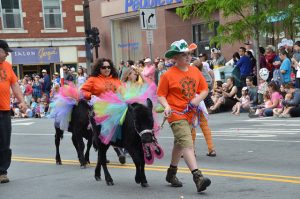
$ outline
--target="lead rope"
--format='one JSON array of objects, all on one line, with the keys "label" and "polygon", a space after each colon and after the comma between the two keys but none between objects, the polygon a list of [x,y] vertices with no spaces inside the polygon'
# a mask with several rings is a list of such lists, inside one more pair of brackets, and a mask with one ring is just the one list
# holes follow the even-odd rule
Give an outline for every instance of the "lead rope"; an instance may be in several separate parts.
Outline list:
[{"label": "lead rope", "polygon": [[[195,110],[195,114],[194,114],[192,119],[193,123],[192,124],[193,128],[197,128],[197,127],[200,123],[200,114],[202,111],[199,107],[199,106],[197,107],[193,105],[190,102],[185,109],[181,112],[174,110],[170,111],[173,113],[181,115],[185,114],[193,110]],[[165,123],[165,122],[167,119],[168,118],[164,117],[163,121],[160,127],[162,129]],[[197,123],[195,124],[194,122],[196,119],[197,117]]]}]

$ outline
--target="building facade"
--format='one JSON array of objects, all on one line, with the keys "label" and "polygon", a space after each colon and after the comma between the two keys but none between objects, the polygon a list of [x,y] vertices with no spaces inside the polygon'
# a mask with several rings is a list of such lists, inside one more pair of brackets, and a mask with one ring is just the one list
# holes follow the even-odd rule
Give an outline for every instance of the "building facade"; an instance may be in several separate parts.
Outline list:
[{"label": "building facade", "polygon": [[[215,46],[210,46],[210,39],[217,34],[216,28],[220,24],[225,24],[231,21],[238,20],[238,17],[232,17],[226,18],[216,11],[212,18],[215,22],[214,28],[210,28],[207,21],[196,18],[183,21],[176,13],[176,8],[182,6],[182,0],[94,0],[90,2],[90,13],[92,26],[98,27],[100,31],[101,42],[100,47],[100,57],[110,57],[117,63],[121,60],[128,60],[126,59],[138,60],[145,57],[150,57],[149,38],[146,31],[141,29],[142,24],[142,20],[139,9],[146,9],[148,8],[155,9],[156,19],[156,28],[153,32],[153,42],[151,46],[153,57],[162,56],[171,43],[176,40],[184,39],[188,42],[193,42],[197,44],[198,48],[195,54],[204,53],[210,54],[210,49]],[[260,41],[260,45],[263,46],[270,44],[277,46],[277,44],[283,37],[290,38],[290,36],[284,32],[284,27],[279,34],[271,33],[261,33]],[[244,46],[244,41],[221,46],[221,52],[227,60],[231,59],[234,52],[238,51],[239,47]],[[272,20],[273,27],[278,26],[278,20]],[[300,35],[299,32],[293,40],[299,40]],[[251,42],[251,38],[247,41]]]},{"label": "building facade", "polygon": [[[196,54],[203,53],[209,53],[211,47],[209,44],[211,38],[216,35],[216,29],[218,24],[226,21],[216,12],[213,17],[215,21],[215,26],[212,30],[208,26],[208,22],[195,18],[183,21],[176,13],[176,8],[182,6],[181,0],[112,0],[108,1],[98,0],[90,1],[90,5],[91,25],[99,28],[101,40],[100,49],[100,57],[110,57],[117,63],[121,60],[129,60],[127,59],[137,60],[150,56],[149,39],[147,42],[147,32],[141,29],[141,19],[139,8],[145,9],[150,8],[155,9],[156,19],[156,24],[157,28],[153,31],[153,42],[151,45],[152,57],[162,56],[171,43],[176,40],[184,39],[188,42],[195,42],[198,46]],[[240,47],[240,42],[233,45],[226,45],[222,46],[222,53],[228,58],[232,56],[234,49]]]},{"label": "building facade", "polygon": [[59,67],[61,63],[70,67],[86,66],[85,33],[84,23],[83,0],[0,0],[0,39],[4,39],[14,51],[10,55],[7,60],[12,63],[15,73],[21,78],[26,74],[40,74],[43,68],[52,74],[59,71]]}]

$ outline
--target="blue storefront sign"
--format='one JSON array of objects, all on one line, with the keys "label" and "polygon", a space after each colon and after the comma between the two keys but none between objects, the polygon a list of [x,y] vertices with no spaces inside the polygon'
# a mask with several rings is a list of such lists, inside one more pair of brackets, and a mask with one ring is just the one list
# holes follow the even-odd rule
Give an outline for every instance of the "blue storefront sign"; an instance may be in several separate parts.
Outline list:
[{"label": "blue storefront sign", "polygon": [[125,11],[126,13],[130,11],[136,11],[140,9],[151,8],[160,7],[158,6],[163,6],[175,3],[180,3],[183,1],[181,0],[125,0]]},{"label": "blue storefront sign", "polygon": [[12,64],[41,64],[58,63],[60,62],[59,49],[60,48],[13,48],[13,52],[11,53],[12,59]]}]

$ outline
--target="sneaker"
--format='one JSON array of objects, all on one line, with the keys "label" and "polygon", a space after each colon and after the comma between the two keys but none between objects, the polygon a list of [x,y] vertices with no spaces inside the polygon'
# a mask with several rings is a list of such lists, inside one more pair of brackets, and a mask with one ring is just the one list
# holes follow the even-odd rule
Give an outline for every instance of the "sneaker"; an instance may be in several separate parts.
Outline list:
[{"label": "sneaker", "polygon": [[9,179],[6,174],[2,174],[4,175],[0,175],[0,183],[8,183],[9,181]]},{"label": "sneaker", "polygon": [[203,176],[200,170],[199,170],[193,173],[193,179],[194,181],[198,192],[202,192],[202,191],[206,190],[206,189],[209,185],[210,187],[211,181],[210,179]]}]

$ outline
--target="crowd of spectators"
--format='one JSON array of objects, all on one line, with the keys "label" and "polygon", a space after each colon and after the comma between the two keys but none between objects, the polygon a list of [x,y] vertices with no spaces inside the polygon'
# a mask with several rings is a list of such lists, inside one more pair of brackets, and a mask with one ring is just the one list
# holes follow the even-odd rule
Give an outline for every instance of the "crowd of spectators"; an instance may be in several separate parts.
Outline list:
[{"label": "crowd of spectators", "polygon": [[[283,117],[300,117],[300,97],[298,96],[300,85],[300,41],[293,43],[293,40],[282,39],[276,51],[274,46],[269,45],[265,48],[259,47],[259,55],[260,65],[257,67],[256,59],[253,55],[253,51],[250,43],[245,43],[246,47],[240,47],[238,51],[234,53],[232,59],[224,65],[233,67],[232,77],[227,78],[225,83],[219,81],[215,82],[213,89],[211,89],[213,105],[208,105],[210,113],[214,113],[232,110],[232,114],[238,115],[242,112],[249,112],[249,117],[264,117],[268,116]],[[211,69],[220,67],[220,61],[224,62],[220,51],[212,49],[211,53],[212,61],[203,60],[208,63],[210,63]],[[200,54],[200,60],[204,55]]]},{"label": "crowd of spectators", "polygon": [[[284,39],[279,43],[277,51],[274,46],[269,45],[265,48],[259,47],[259,73],[257,73],[257,64],[250,42],[245,43],[245,47],[241,47],[233,55],[231,60],[227,62],[222,55],[220,50],[215,48],[211,49],[211,55],[203,54],[192,58],[191,65],[195,66],[201,71],[207,82],[210,90],[208,97],[204,100],[210,114],[226,111],[231,111],[232,114],[238,116],[242,112],[249,112],[250,117],[270,116],[283,117],[300,117],[300,40],[294,43],[290,40]],[[23,79],[19,81],[26,102],[30,108],[26,113],[20,113],[17,100],[12,95],[12,115],[15,117],[45,117],[51,109],[49,103],[53,97],[58,91],[60,86],[60,77],[56,71],[50,79],[47,71],[44,69],[41,76],[35,74],[31,76],[25,75]],[[168,70],[168,68],[174,64],[172,59],[166,59],[158,57],[153,60],[146,58],[137,61],[129,60],[120,62],[118,66],[119,79],[125,82],[129,81],[141,84],[154,81],[158,86],[161,75]],[[69,68],[63,65],[64,76],[64,80],[68,82],[72,82],[80,88],[88,78],[85,68],[78,67],[77,73],[74,68]],[[232,76],[228,77],[225,82],[219,81],[215,81],[214,69],[225,65],[232,67]]]},{"label": "crowd of spectators", "polygon": [[[14,118],[31,118],[29,117],[41,118],[45,117],[50,113],[51,109],[51,105],[50,103],[55,95],[58,91],[61,85],[60,76],[58,72],[55,72],[51,78],[49,75],[47,70],[43,69],[41,72],[41,75],[37,74],[33,74],[31,75],[25,74],[23,79],[18,80],[21,90],[24,96],[25,101],[29,108],[25,112],[21,112],[18,106],[19,102],[11,92],[11,116]],[[75,72],[75,68],[69,68],[66,66],[62,66],[64,73],[64,79],[68,82],[72,82],[80,88],[87,78],[87,74],[84,67],[79,66],[77,72]]]}]

